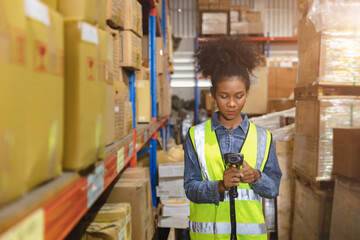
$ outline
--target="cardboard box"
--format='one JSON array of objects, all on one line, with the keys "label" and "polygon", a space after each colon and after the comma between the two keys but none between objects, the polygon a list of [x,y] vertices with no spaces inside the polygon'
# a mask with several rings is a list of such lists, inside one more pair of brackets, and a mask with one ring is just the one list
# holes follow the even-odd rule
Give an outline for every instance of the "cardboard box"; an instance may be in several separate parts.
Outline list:
[{"label": "cardboard box", "polygon": [[159,177],[183,177],[184,175],[184,163],[164,163],[159,165],[159,170],[158,168],[159,173]]},{"label": "cardboard box", "polygon": [[124,240],[130,240],[132,239],[131,234],[132,236],[131,215],[131,207],[129,203],[105,203],[97,213],[94,219],[94,223],[95,222],[105,223],[103,222],[110,223],[120,221],[124,223]]},{"label": "cardboard box", "polygon": [[333,198],[333,191],[323,191],[309,187],[304,185],[298,180],[296,180],[295,201],[294,215],[294,219],[292,233],[292,239],[296,240],[311,239],[318,240],[329,239],[330,228],[332,208]]},{"label": "cardboard box", "polygon": [[268,70],[268,86],[269,90],[268,91],[268,95],[269,99],[282,98],[289,98],[292,93],[294,92],[294,88],[296,83],[297,69],[297,67],[269,67]]},{"label": "cardboard box", "polygon": [[125,0],[125,9],[127,9],[123,12],[125,21],[124,24],[124,30],[127,30],[132,31],[138,35],[140,37],[144,36],[143,35],[142,22],[142,7],[140,3],[136,0]]},{"label": "cardboard box", "polygon": [[254,76],[250,76],[251,85],[248,94],[247,98],[246,103],[242,111],[247,114],[263,114],[267,112],[268,87],[268,75],[267,68],[265,67],[257,67],[253,73]]},{"label": "cardboard box", "polygon": [[360,182],[351,180],[346,178],[337,177],[335,183],[335,187],[333,203],[332,208],[332,214],[330,232],[330,240],[347,239],[357,239],[360,233],[359,222],[359,218],[360,192]]},{"label": "cardboard box", "polygon": [[102,49],[99,44],[100,40],[106,42],[106,33],[84,22],[74,21],[65,21],[65,35],[66,57],[65,63],[66,83],[66,116],[65,147],[64,168],[72,170],[84,169],[102,157],[104,151],[105,141],[105,102],[106,82],[99,79],[98,67],[101,63],[99,57],[99,51],[106,51],[106,49]]},{"label": "cardboard box", "polygon": [[338,174],[342,176],[348,177],[353,179],[360,180],[360,128],[333,128],[333,152],[334,160],[333,158],[334,164],[334,174]]},{"label": "cardboard box", "polygon": [[248,23],[249,22],[261,22],[261,12],[256,12],[248,11],[247,13],[246,11],[245,18]]},{"label": "cardboard box", "polygon": [[100,8],[98,7],[102,5],[100,0],[79,0],[75,1],[71,0],[60,0],[58,3],[58,8],[59,12],[63,15],[65,20],[71,20],[84,21],[94,25],[98,23],[99,20],[101,7]]},{"label": "cardboard box", "polygon": [[125,115],[126,127],[125,132],[126,130],[126,135],[132,133],[133,127],[133,113],[132,102],[127,101],[126,103],[125,101]]},{"label": "cardboard box", "polygon": [[119,32],[119,40],[120,48],[119,46],[120,54],[120,66],[126,68],[139,70],[141,67],[141,38],[131,31],[123,31]]},{"label": "cardboard box", "polygon": [[162,208],[162,216],[166,217],[175,216],[189,216],[190,214],[190,201],[186,198],[169,198],[167,199],[162,199],[161,204],[162,202],[163,207]]},{"label": "cardboard box", "polygon": [[114,74],[114,36],[117,36],[110,33],[112,32],[107,32],[107,60],[106,69],[107,73],[106,90],[106,116],[105,114],[106,120],[106,127],[105,140],[105,144],[108,145],[112,144],[115,140],[115,110],[114,112],[115,106],[115,97]]},{"label": "cardboard box", "polygon": [[[108,25],[114,29],[124,29],[125,23],[125,12],[128,10],[125,8],[126,0],[107,0],[102,2],[106,2],[105,10],[101,12],[101,25],[103,24]],[[99,27],[101,27],[100,24]]]},{"label": "cardboard box", "polygon": [[237,10],[231,10],[230,13],[230,22],[239,22],[241,20],[240,17],[240,12]]},{"label": "cardboard box", "polygon": [[171,88],[170,83],[167,78],[167,74],[163,74],[161,75],[160,86],[160,101],[158,110],[159,115],[162,119],[162,117],[170,116],[171,114]]},{"label": "cardboard box", "polygon": [[158,227],[165,228],[171,228],[184,229],[188,229],[189,227],[189,217],[184,216],[174,217],[167,217],[159,216],[158,225]]},{"label": "cardboard box", "polygon": [[228,34],[229,14],[225,12],[215,12],[217,13],[211,12],[204,12],[202,13],[201,14],[201,34],[206,35],[223,34]]},{"label": "cardboard box", "polygon": [[[164,73],[164,63],[163,63],[165,55],[165,49],[163,39],[160,37],[156,37],[156,68],[157,74],[161,74]],[[143,62],[149,62],[149,40],[148,36],[143,36],[142,40],[142,56]]]},{"label": "cardboard box", "polygon": [[[64,108],[64,73],[63,69],[64,59],[64,34],[63,19],[61,15],[41,2],[37,1],[27,1],[25,11],[27,17],[26,21],[27,41],[29,41],[31,50],[26,60],[28,75],[26,76],[28,83],[27,88],[28,96],[25,113],[25,119],[27,143],[28,143],[22,151],[26,151],[26,159],[27,165],[24,170],[26,178],[26,188],[30,189],[52,178],[59,176],[62,172],[62,168],[61,164],[63,156]],[[43,15],[39,15],[38,11],[43,12]]]},{"label": "cardboard box", "polygon": [[88,227],[83,237],[83,239],[90,240],[97,240],[101,239],[112,240],[125,240],[125,222],[121,220],[117,221],[115,221],[107,223],[99,222],[92,222]]},{"label": "cardboard box", "polygon": [[326,181],[331,180],[332,176],[333,162],[333,128],[346,127],[360,127],[360,122],[358,117],[360,113],[360,99],[344,98],[339,99],[302,100],[296,102],[296,132],[294,146],[294,168],[313,181]]},{"label": "cardboard box", "polygon": [[0,43],[0,70],[1,74],[0,101],[0,111],[3,117],[0,118],[0,151],[2,155],[1,160],[0,176],[8,181],[2,181],[0,188],[0,206],[11,201],[25,193],[25,187],[26,179],[24,174],[28,163],[28,156],[24,150],[27,145],[32,143],[32,141],[28,143],[26,135],[26,126],[24,123],[24,114],[27,109],[28,89],[29,80],[28,82],[29,69],[28,65],[32,65],[32,61],[30,61],[30,52],[33,47],[29,41],[24,41],[28,38],[26,29],[27,25],[23,0],[8,1],[6,0],[0,0],[1,12],[1,19],[0,30],[1,34]]},{"label": "cardboard box", "polygon": [[151,113],[152,115],[151,108],[151,102],[150,85],[150,81],[148,80],[136,80],[136,118],[138,123],[146,123],[151,121]]},{"label": "cardboard box", "polygon": [[149,240],[149,224],[151,224],[151,219],[149,215],[149,209],[153,206],[149,206],[148,193],[148,184],[146,180],[140,181],[135,181],[119,180],[115,185],[110,194],[107,200],[108,203],[115,203],[126,202],[130,203],[132,212],[131,215],[133,229],[132,230],[132,238],[142,240]]},{"label": "cardboard box", "polygon": [[115,140],[119,140],[123,138],[127,135],[126,130],[126,124],[125,117],[126,119],[125,107],[125,103],[123,100],[116,98],[115,99],[115,105],[114,109],[115,115]]},{"label": "cardboard box", "polygon": [[[113,64],[111,64],[109,69],[110,75],[112,72],[113,78],[113,82],[118,81],[122,81],[122,75],[120,76],[120,58],[120,48],[119,50],[120,45],[118,32],[116,30],[112,30],[109,26],[108,28],[107,26],[106,31],[112,35],[112,45],[111,43],[113,50],[112,56],[113,60]],[[112,66],[112,70],[111,68]]]},{"label": "cardboard box", "polygon": [[[149,210],[149,214],[150,220],[149,221],[154,228],[154,217],[153,210],[152,205],[153,207],[151,184],[149,168],[147,167],[141,168],[143,167],[137,167],[135,168],[127,168],[121,175],[121,180],[124,181],[138,181],[143,182],[144,180],[147,184],[147,194],[148,206],[151,206],[147,209]],[[153,232],[155,232],[155,230],[153,227]]]}]

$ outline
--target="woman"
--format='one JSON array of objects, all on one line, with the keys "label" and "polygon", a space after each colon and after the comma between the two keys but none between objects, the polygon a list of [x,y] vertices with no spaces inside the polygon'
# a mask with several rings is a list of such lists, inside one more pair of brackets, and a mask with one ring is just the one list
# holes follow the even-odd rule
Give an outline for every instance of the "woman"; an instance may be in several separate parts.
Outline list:
[{"label": "woman", "polygon": [[[249,122],[247,115],[241,112],[246,102],[246,98],[250,87],[250,75],[255,67],[257,60],[257,56],[248,44],[238,39],[223,38],[215,41],[205,41],[196,51],[195,56],[198,61],[198,70],[205,76],[211,76],[212,87],[211,92],[217,104],[219,111],[213,114],[212,118],[206,122],[190,128],[184,144],[185,154],[185,173],[184,186],[187,197],[191,202],[190,209],[190,239],[267,239],[267,233],[262,210],[261,197],[270,198],[275,198],[278,194],[281,173],[270,132]],[[244,157],[243,165],[239,169],[235,167],[227,167],[223,155],[230,152],[235,153],[242,153]],[[232,226],[230,218],[230,202],[235,205],[236,224]],[[228,190],[233,186],[237,187],[238,197],[231,202]]]}]

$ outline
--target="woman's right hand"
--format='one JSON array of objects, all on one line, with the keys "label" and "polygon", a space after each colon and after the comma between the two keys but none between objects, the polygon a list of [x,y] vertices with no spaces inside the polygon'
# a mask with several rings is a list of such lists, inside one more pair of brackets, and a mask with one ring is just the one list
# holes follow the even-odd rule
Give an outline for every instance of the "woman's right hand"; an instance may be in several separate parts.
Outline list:
[{"label": "woman's right hand", "polygon": [[230,167],[224,171],[223,176],[223,180],[219,181],[219,185],[218,188],[220,193],[227,191],[232,187],[234,186],[238,186],[240,181],[240,172],[237,168],[233,167]]}]

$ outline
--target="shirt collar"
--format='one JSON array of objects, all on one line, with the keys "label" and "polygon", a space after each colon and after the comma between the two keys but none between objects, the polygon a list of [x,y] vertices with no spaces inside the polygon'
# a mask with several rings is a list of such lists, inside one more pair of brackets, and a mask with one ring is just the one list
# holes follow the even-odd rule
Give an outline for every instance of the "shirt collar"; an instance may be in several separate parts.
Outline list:
[{"label": "shirt collar", "polygon": [[[218,116],[219,112],[215,112],[212,116],[211,123],[211,127],[212,131],[213,131],[222,126],[222,127],[226,128],[222,123],[218,121]],[[241,117],[242,115],[243,121],[237,126],[245,133],[246,133],[248,128],[249,123],[248,121],[248,117],[245,113],[241,112]]]}]

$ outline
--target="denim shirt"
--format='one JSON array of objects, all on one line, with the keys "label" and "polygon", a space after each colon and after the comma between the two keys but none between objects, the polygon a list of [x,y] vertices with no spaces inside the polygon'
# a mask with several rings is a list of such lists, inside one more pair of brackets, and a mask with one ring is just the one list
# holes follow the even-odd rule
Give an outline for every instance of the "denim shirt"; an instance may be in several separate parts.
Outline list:
[{"label": "denim shirt", "polygon": [[[218,191],[218,181],[203,181],[201,171],[193,145],[188,131],[184,144],[185,163],[184,178],[184,186],[186,195],[189,200],[195,203],[213,203],[217,205],[224,199],[224,193],[220,194]],[[268,160],[264,167],[263,172],[260,172],[260,178],[256,181],[250,184],[251,188],[259,195],[266,198],[275,198],[278,194],[280,181],[282,174],[278,162],[273,141],[271,143]],[[216,131],[221,152],[223,154],[230,152],[239,152],[241,147],[244,142],[246,133],[249,127],[248,115],[241,113],[243,120],[238,126],[230,131],[222,124],[218,120],[218,111],[212,115],[211,125],[212,131]]]}]

